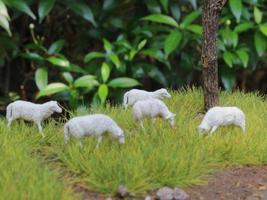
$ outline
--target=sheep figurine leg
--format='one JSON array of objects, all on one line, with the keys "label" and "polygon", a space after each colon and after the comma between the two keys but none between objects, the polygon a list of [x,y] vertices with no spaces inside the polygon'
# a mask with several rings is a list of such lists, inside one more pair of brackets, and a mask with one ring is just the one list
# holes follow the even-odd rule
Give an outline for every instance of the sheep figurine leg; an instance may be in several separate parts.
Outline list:
[{"label": "sheep figurine leg", "polygon": [[102,136],[99,136],[97,139],[97,143],[96,148],[98,149],[100,144],[102,140]]},{"label": "sheep figurine leg", "polygon": [[215,132],[218,127],[219,126],[213,126],[210,132],[210,136],[211,135]]}]

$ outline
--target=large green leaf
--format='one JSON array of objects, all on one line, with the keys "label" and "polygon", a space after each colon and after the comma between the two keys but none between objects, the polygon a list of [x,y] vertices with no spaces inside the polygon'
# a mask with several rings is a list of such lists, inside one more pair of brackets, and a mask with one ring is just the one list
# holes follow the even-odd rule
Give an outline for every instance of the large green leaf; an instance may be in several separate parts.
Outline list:
[{"label": "large green leaf", "polygon": [[243,23],[242,23],[236,26],[234,30],[235,32],[240,33],[247,31],[252,28],[253,28],[254,24],[251,22],[245,22]]},{"label": "large green leaf", "polygon": [[1,14],[0,15],[0,26],[4,29],[6,30],[10,37],[12,34],[10,30],[9,22],[7,17]]},{"label": "large green leaf", "polygon": [[111,53],[112,51],[112,45],[108,40],[104,38],[103,40],[104,46],[104,48],[107,53]]},{"label": "large green leaf", "polygon": [[58,83],[60,82],[56,83],[53,83],[49,84],[38,93],[37,98],[44,97],[42,96],[47,96],[57,93],[64,91],[69,89],[68,86],[62,83]]},{"label": "large green leaf", "polygon": [[231,68],[233,67],[234,57],[234,55],[230,52],[226,51],[225,53],[224,51],[223,58],[224,60],[227,65]]},{"label": "large green leaf", "polygon": [[84,58],[84,62],[87,63],[94,59],[99,58],[105,58],[105,54],[104,54],[100,52],[91,52],[87,54],[86,55]]},{"label": "large green leaf", "polygon": [[74,83],[73,82],[73,75],[72,77],[71,73],[67,72],[63,72],[65,73],[62,73],[62,75],[66,81],[70,84]]},{"label": "large green leaf", "polygon": [[78,15],[82,16],[85,19],[90,22],[95,26],[97,26],[96,22],[94,18],[94,16],[91,9],[88,4],[85,3],[81,1],[76,0],[76,1],[69,0],[65,0],[65,2],[70,8],[71,9]]},{"label": "large green leaf", "polygon": [[70,63],[67,59],[63,58],[55,57],[56,56],[52,56],[46,59],[48,60],[48,61],[54,65],[62,67],[70,67]]},{"label": "large green leaf", "polygon": [[242,0],[229,0],[230,6],[230,8],[238,23],[240,20],[243,8]]},{"label": "large green leaf", "polygon": [[41,67],[42,68],[38,68],[35,72],[35,82],[39,90],[41,90],[45,88],[47,86],[48,82],[48,73],[47,68]]},{"label": "large green leaf", "polygon": [[95,76],[89,75],[85,75],[81,77],[76,80],[75,79],[74,86],[77,87],[81,87],[92,88],[98,85],[99,84],[98,81],[97,81]]},{"label": "large green leaf", "polygon": [[44,58],[40,55],[38,53],[26,52],[27,53],[22,53],[21,56],[30,60],[35,61],[39,61],[37,62],[44,61]]},{"label": "large green leaf", "polygon": [[236,78],[234,73],[235,72],[228,68],[224,68],[226,69],[222,70],[222,74],[221,76],[222,82],[224,86],[224,87],[227,91],[231,91],[234,87],[236,82]]},{"label": "large green leaf", "polygon": [[121,78],[116,78],[112,80],[108,83],[108,86],[115,88],[124,88],[133,87],[141,84],[136,80],[131,78],[123,77],[119,77]]},{"label": "large green leaf", "polygon": [[147,41],[147,39],[145,39],[141,41],[138,45],[137,50],[139,51],[146,45]]},{"label": "large green leaf", "polygon": [[47,16],[52,9],[54,5],[55,1],[56,0],[40,0],[39,7],[38,7],[39,23],[41,23],[43,19]]},{"label": "large green leaf", "polygon": [[190,25],[189,25],[185,28],[188,30],[192,32],[197,34],[202,35],[203,31],[203,30],[202,26],[196,24],[192,24]]},{"label": "large green leaf", "polygon": [[52,44],[49,48],[48,51],[49,54],[54,54],[59,53],[62,49],[65,43],[66,42],[62,39],[60,39],[53,43]]},{"label": "large green leaf", "polygon": [[173,52],[179,45],[181,41],[182,37],[182,35],[180,31],[178,30],[174,30],[176,31],[171,32],[167,38],[166,39],[164,45],[164,50],[167,57],[169,56],[169,54]]},{"label": "large green leaf", "polygon": [[228,27],[226,28],[221,30],[220,33],[222,37],[223,41],[226,46],[232,46],[236,47],[237,46],[239,37],[238,38],[238,33],[234,31],[230,30],[230,28]]},{"label": "large green leaf", "polygon": [[108,95],[108,86],[105,84],[101,84],[99,87],[98,92],[99,98],[100,96],[101,104],[103,104],[105,102]]},{"label": "large green leaf", "polygon": [[181,25],[179,25],[183,28],[187,27],[189,25],[200,16],[201,12],[200,14],[200,11],[194,11],[190,13],[186,16],[185,17],[182,21]]},{"label": "large green leaf", "polygon": [[267,42],[265,37],[259,32],[256,32],[254,35],[254,44],[258,55],[261,56],[263,55],[266,50],[267,45],[266,47]]},{"label": "large green leaf", "polygon": [[4,1],[9,5],[27,14],[33,19],[34,19],[35,21],[36,17],[32,11],[31,10],[27,3],[23,0],[7,0],[9,1]]},{"label": "large green leaf", "polygon": [[11,20],[10,19],[7,8],[6,7],[6,6],[2,0],[0,2],[0,14],[4,16],[7,20]]},{"label": "large green leaf", "polygon": [[118,70],[121,66],[121,64],[119,58],[115,53],[111,53],[109,56],[111,60]]},{"label": "large green leaf", "polygon": [[267,35],[267,23],[260,25],[260,30],[266,37]]},{"label": "large green leaf", "polygon": [[166,24],[171,26],[178,27],[178,23],[172,18],[166,15],[158,14],[153,14],[142,18],[142,20],[145,20],[155,22]]},{"label": "large green leaf", "polygon": [[110,73],[110,68],[108,64],[104,62],[102,65],[101,69],[101,73],[102,79],[104,83],[108,80]]},{"label": "large green leaf", "polygon": [[249,55],[245,50],[241,49],[239,50],[237,50],[236,53],[241,61],[242,61],[243,66],[245,69],[248,65],[249,57]]},{"label": "large green leaf", "polygon": [[260,24],[262,20],[263,14],[259,9],[259,7],[258,9],[255,5],[254,10],[254,19],[257,24]]}]

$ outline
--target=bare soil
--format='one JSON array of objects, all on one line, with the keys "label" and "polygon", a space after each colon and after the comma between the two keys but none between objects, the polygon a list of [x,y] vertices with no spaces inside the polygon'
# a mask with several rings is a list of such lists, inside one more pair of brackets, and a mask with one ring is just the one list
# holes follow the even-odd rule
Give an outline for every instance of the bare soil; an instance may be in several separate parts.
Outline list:
[{"label": "bare soil", "polygon": [[[267,200],[267,166],[243,166],[241,167],[235,167],[227,168],[217,172],[212,176],[210,178],[207,184],[202,186],[195,186],[188,188],[183,189],[190,195],[190,200]],[[76,185],[74,188],[75,192],[81,194],[83,200],[104,200],[108,199],[117,200],[121,198],[118,198],[107,196],[87,190],[81,187]],[[145,197],[129,197],[125,199],[140,199],[145,199]],[[155,199],[155,192],[151,192],[150,195]]]}]

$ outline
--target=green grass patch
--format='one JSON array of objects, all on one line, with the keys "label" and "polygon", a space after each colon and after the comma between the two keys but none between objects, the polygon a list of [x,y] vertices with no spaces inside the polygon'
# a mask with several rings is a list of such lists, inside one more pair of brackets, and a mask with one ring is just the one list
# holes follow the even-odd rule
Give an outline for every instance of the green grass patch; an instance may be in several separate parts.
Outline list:
[{"label": "green grass patch", "polygon": [[[200,90],[194,90],[173,92],[171,99],[167,99],[166,103],[172,112],[177,114],[175,127],[171,129],[168,122],[158,119],[154,125],[151,120],[145,120],[145,132],[140,127],[132,118],[131,109],[125,110],[121,107],[113,107],[108,105],[104,108],[91,108],[87,113],[104,113],[110,116],[124,129],[126,137],[125,145],[120,145],[109,137],[104,137],[99,149],[95,149],[97,139],[90,137],[85,139],[82,149],[74,139],[66,146],[63,141],[63,124],[57,124],[52,121],[47,124],[44,129],[46,136],[43,140],[35,127],[18,122],[14,123],[11,133],[7,136],[7,130],[4,121],[0,122],[1,137],[5,142],[1,141],[8,152],[16,147],[18,152],[13,156],[23,155],[34,163],[29,165],[36,165],[36,176],[43,177],[44,185],[47,179],[50,183],[58,186],[58,190],[62,191],[63,186],[56,181],[44,164],[38,164],[35,159],[30,157],[30,152],[40,151],[44,156],[54,158],[75,175],[77,181],[92,190],[105,193],[114,194],[118,186],[124,184],[132,193],[140,193],[163,186],[176,186],[185,187],[191,185],[204,183],[213,170],[226,166],[239,165],[258,165],[267,163],[267,104],[262,98],[255,94],[245,94],[238,92],[232,94],[224,92],[220,94],[221,105],[228,106],[238,106],[245,112],[247,120],[247,134],[243,134],[241,129],[233,126],[219,128],[212,137],[199,137],[196,129],[202,119],[197,114],[203,107],[203,97]],[[14,161],[14,165],[18,162],[23,162],[22,158]],[[0,166],[1,172],[6,171]],[[5,158],[3,164],[9,161]],[[7,176],[13,176],[11,171]],[[56,166],[54,170],[60,170]],[[0,174],[0,183],[2,178]]]}]

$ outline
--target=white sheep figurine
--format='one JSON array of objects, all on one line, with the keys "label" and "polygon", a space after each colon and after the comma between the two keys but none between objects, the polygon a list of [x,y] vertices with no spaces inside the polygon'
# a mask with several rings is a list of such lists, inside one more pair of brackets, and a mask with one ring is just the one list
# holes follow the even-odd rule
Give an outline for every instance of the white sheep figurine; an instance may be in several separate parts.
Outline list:
[{"label": "white sheep figurine", "polygon": [[123,105],[126,109],[128,106],[128,105],[130,106],[134,105],[137,101],[149,99],[153,98],[162,100],[163,99],[166,97],[166,98],[170,98],[171,96],[166,89],[162,88],[162,89],[157,90],[153,92],[149,92],[144,90],[134,89],[131,90],[125,93],[123,99]]},{"label": "white sheep figurine", "polygon": [[217,107],[219,106],[209,109],[208,111],[205,115],[201,123],[198,128],[199,133],[202,134],[205,132],[210,131],[210,134],[214,133],[215,130],[220,126],[232,125],[236,125],[240,127],[245,133],[245,114],[239,108],[235,107]]},{"label": "white sheep figurine", "polygon": [[81,147],[82,145],[80,139],[85,136],[94,136],[98,138],[96,148],[98,148],[101,141],[102,141],[102,137],[104,133],[109,132],[113,137],[117,139],[120,144],[124,144],[125,142],[124,134],[122,129],[118,126],[114,120],[107,116],[102,114],[92,114],[94,115],[89,115],[77,117],[75,117],[69,120],[64,126],[64,137],[65,143],[67,143],[71,136],[79,140]]},{"label": "white sheep figurine", "polygon": [[133,109],[133,115],[135,120],[140,122],[141,127],[144,128],[143,124],[142,119],[146,117],[151,118],[154,120],[156,119],[154,118],[160,117],[166,120],[168,120],[171,126],[174,126],[174,119],[176,115],[174,113],[170,112],[168,108],[165,104],[165,103],[160,100],[156,99],[150,99],[146,100],[138,101],[134,104]]},{"label": "white sheep figurine", "polygon": [[19,100],[9,104],[7,107],[6,117],[8,122],[8,127],[10,127],[12,122],[13,121],[17,119],[23,119],[27,121],[33,121],[38,127],[38,129],[42,136],[44,137],[44,136],[41,124],[43,120],[47,119],[49,117],[55,112],[60,113],[62,112],[62,108],[60,107],[56,101],[51,101],[41,104],[37,104],[25,101]]}]

